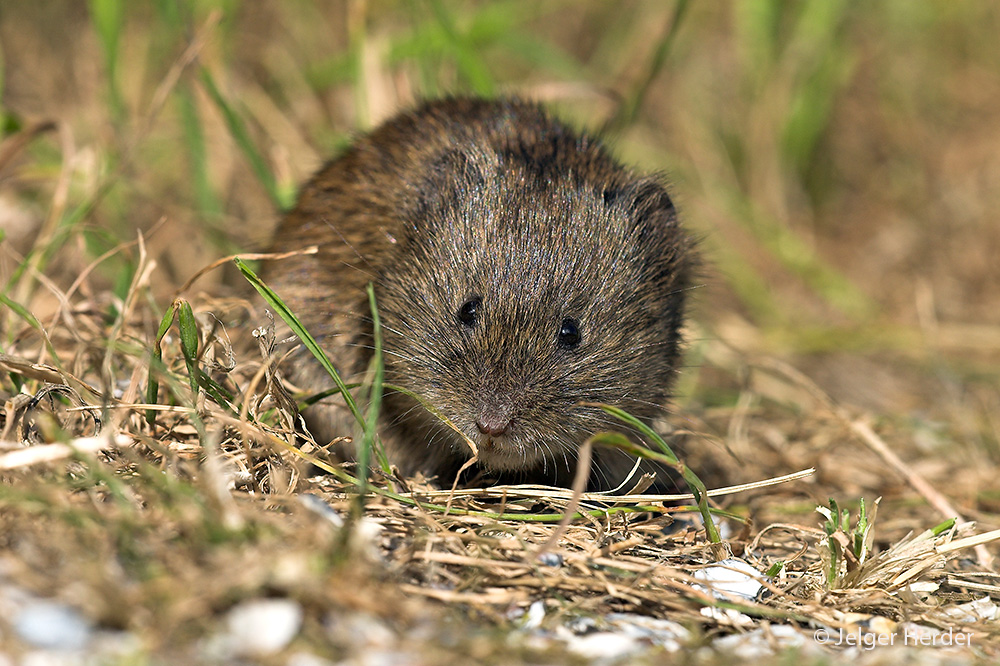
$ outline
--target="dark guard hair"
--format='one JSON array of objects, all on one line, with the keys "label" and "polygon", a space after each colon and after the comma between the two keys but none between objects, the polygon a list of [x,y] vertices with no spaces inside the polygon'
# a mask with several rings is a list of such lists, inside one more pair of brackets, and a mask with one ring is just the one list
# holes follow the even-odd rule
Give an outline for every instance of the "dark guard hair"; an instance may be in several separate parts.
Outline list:
[{"label": "dark guard hair", "polygon": [[[373,281],[384,330],[386,380],[417,394],[479,446],[481,468],[510,481],[570,482],[579,445],[594,432],[623,427],[588,402],[614,404],[649,422],[662,413],[678,370],[682,321],[696,257],[666,190],[657,179],[639,176],[615,162],[597,141],[552,119],[538,106],[517,100],[448,99],[397,116],[357,142],[313,177],[279,228],[273,249],[280,252],[318,244],[320,253],[269,264],[264,276],[321,342],[340,371],[349,378],[365,372],[371,357],[370,318],[364,287]],[[423,471],[446,483],[471,452],[459,436],[408,396],[392,392],[386,396],[380,431],[392,461],[405,473]],[[348,413],[333,400],[306,413],[311,429],[323,440],[354,432]],[[596,451],[591,487],[612,488],[625,478],[634,461],[614,450]],[[317,392],[330,384],[315,364],[301,355],[290,369],[294,381]]]}]

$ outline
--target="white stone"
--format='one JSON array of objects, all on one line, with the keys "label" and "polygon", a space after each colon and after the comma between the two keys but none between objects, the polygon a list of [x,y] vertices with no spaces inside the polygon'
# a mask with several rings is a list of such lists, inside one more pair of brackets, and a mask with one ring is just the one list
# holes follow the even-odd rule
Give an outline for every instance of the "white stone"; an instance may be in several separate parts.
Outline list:
[{"label": "white stone", "polygon": [[46,601],[33,601],[26,604],[16,615],[13,625],[18,636],[27,643],[36,647],[49,649],[68,650],[82,649],[88,643],[92,635],[91,624],[76,610],[62,604]]},{"label": "white stone", "polygon": [[729,596],[735,595],[752,601],[763,586],[761,581],[765,576],[743,560],[730,558],[694,572],[693,577],[706,583],[706,586],[694,586],[703,591],[709,592],[719,599],[725,599]]},{"label": "white stone", "polygon": [[266,599],[246,602],[231,609],[227,615],[228,634],[225,641],[237,654],[263,656],[276,653],[285,647],[297,634],[301,626],[303,615],[302,607],[292,600],[282,599]]}]

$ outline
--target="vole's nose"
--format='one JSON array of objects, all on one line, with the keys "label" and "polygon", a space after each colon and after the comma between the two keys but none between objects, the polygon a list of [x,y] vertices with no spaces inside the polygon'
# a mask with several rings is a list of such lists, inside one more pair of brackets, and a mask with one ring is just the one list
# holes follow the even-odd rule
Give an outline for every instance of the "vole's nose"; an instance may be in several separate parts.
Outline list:
[{"label": "vole's nose", "polygon": [[510,428],[513,419],[514,411],[513,405],[507,400],[494,398],[485,400],[479,407],[477,411],[476,425],[482,434],[493,437],[504,435]]},{"label": "vole's nose", "polygon": [[491,436],[499,436],[505,434],[510,424],[510,419],[505,416],[493,414],[482,416],[476,420],[476,424],[481,433]]}]

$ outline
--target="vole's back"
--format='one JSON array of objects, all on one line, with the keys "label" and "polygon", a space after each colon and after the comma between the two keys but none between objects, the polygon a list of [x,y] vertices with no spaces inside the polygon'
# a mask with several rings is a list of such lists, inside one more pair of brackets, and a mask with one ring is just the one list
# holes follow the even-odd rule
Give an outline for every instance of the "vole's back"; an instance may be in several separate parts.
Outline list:
[{"label": "vole's back", "polygon": [[[364,285],[374,283],[385,335],[387,381],[412,391],[479,446],[480,466],[514,480],[569,481],[578,447],[591,433],[617,427],[593,403],[615,404],[648,421],[661,412],[676,373],[685,296],[691,277],[692,252],[665,189],[654,179],[641,178],[614,162],[597,142],[554,121],[533,104],[459,99],[433,103],[389,121],[321,170],[303,190],[298,203],[279,228],[273,250],[284,251],[319,245],[319,253],[271,263],[264,276],[326,349],[337,368],[349,378],[365,371],[371,356],[370,317]],[[405,395],[387,394],[381,432],[392,460],[406,473],[419,470],[446,478],[470,455],[467,445],[449,428]],[[312,429],[323,440],[353,432],[347,411],[332,403],[306,413]],[[630,465],[622,454],[600,452],[592,479],[599,488],[617,485]],[[319,391],[329,385],[315,365],[303,356],[295,360],[291,375],[298,384]]]}]

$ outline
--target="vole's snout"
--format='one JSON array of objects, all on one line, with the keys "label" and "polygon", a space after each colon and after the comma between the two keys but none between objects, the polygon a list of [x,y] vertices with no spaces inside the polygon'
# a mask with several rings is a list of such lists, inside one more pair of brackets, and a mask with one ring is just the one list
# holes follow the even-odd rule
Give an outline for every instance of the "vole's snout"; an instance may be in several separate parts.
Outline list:
[{"label": "vole's snout", "polygon": [[510,424],[509,419],[496,418],[492,417],[481,417],[475,421],[479,430],[482,434],[495,437],[505,434]]},{"label": "vole's snout", "polygon": [[508,403],[502,403],[485,404],[480,406],[475,421],[477,427],[482,434],[494,437],[500,436],[507,433],[512,423],[514,412],[513,406]]}]

